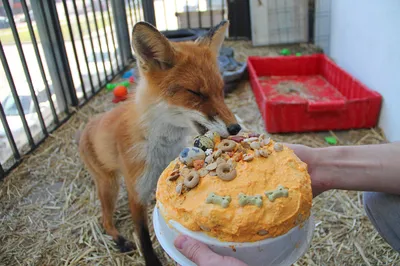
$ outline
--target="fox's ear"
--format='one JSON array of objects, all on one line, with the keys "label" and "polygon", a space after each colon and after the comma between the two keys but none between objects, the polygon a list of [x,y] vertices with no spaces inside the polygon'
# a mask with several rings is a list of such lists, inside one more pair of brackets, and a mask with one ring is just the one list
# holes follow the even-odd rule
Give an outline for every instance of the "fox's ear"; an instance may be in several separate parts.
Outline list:
[{"label": "fox's ear", "polygon": [[225,35],[227,30],[229,26],[229,21],[225,20],[221,22],[216,26],[212,28],[211,28],[207,34],[203,36],[198,38],[195,42],[199,44],[200,45],[208,45],[213,52],[219,55],[219,51],[225,39]]},{"label": "fox's ear", "polygon": [[144,22],[138,22],[134,27],[132,33],[132,46],[138,58],[139,64],[142,69],[146,71],[153,70],[165,70],[170,68],[174,66],[175,60],[175,51],[168,39],[155,28],[155,27],[148,23]]}]

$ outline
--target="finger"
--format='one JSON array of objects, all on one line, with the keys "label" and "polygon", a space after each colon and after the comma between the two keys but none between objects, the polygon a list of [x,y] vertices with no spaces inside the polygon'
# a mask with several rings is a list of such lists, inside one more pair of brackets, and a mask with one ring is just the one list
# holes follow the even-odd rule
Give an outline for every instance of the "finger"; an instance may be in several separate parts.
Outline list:
[{"label": "finger", "polygon": [[300,149],[298,148],[302,148],[306,147],[300,144],[284,143],[284,145],[293,150]]},{"label": "finger", "polygon": [[213,252],[204,244],[186,236],[180,235],[174,242],[174,244],[180,252],[184,255],[190,260],[200,266],[205,265],[210,265],[210,260],[218,260],[219,255],[218,255]]},{"label": "finger", "polygon": [[210,250],[207,245],[204,244],[186,236],[179,236],[174,242],[174,244],[180,252],[197,265],[200,266],[219,266],[223,265],[236,266],[244,266],[245,264],[234,258],[229,257],[225,257],[217,254]]}]

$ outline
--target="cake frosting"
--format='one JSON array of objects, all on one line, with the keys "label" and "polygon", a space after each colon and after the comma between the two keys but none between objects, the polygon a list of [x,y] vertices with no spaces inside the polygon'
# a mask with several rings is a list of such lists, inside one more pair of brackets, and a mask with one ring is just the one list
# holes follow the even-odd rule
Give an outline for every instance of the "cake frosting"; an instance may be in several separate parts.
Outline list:
[{"label": "cake frosting", "polygon": [[[312,201],[312,194],[310,177],[307,171],[307,165],[298,158],[291,149],[268,138],[264,135],[252,134],[244,134],[240,136],[232,136],[223,140],[215,133],[209,133],[194,140],[195,147],[188,147],[183,150],[180,156],[170,163],[160,176],[157,186],[156,197],[160,213],[167,222],[172,220],[193,231],[200,231],[223,242],[252,242],[283,235],[309,218]],[[207,139],[201,140],[201,138],[207,138],[212,140],[212,145]]]}]

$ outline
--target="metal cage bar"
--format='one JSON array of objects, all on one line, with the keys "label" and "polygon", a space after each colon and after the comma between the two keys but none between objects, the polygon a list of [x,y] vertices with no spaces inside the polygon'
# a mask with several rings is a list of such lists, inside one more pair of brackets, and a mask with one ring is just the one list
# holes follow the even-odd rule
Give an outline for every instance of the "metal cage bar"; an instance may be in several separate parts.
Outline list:
[{"label": "metal cage bar", "polygon": [[54,122],[57,124],[59,123],[59,119],[55,108],[53,100],[52,100],[50,88],[48,84],[47,78],[42,61],[36,37],[32,26],[32,22],[29,13],[28,8],[26,2],[26,0],[21,0],[21,2],[24,14],[27,21],[28,28],[32,42],[36,57],[36,58],[39,68],[43,82],[45,86],[46,95],[48,99],[53,118]]},{"label": "metal cage bar", "polygon": [[33,102],[35,109],[36,113],[37,113],[41,129],[45,136],[47,136],[47,130],[42,114],[36,94],[35,89],[32,82],[31,76],[29,72],[27,63],[26,59],[18,33],[10,5],[8,1],[4,1],[4,8],[10,23],[14,39],[18,52],[24,72],[28,85]]},{"label": "metal cage bar", "polygon": [[[111,75],[114,76],[114,69],[111,56],[109,44],[108,35],[106,30],[106,26],[104,16],[104,11],[101,3],[99,4],[100,8],[102,24],[103,24],[103,29],[106,42],[106,46],[108,54],[108,56],[110,64],[111,71]],[[110,23],[110,28],[111,26],[111,21]]]},{"label": "metal cage bar", "polygon": [[141,21],[140,12],[140,11],[135,0],[132,0],[132,3],[135,15],[135,23],[139,21],[140,19]]},{"label": "metal cage bar", "polygon": [[5,174],[4,170],[1,164],[0,165],[0,180],[2,180],[4,178]]},{"label": "metal cage bar", "polygon": [[212,28],[214,24],[213,19],[213,15],[212,4],[211,0],[207,1],[209,2],[210,19],[210,24]]},{"label": "metal cage bar", "polygon": [[[111,18],[110,7],[109,0],[106,0],[107,9],[108,17],[110,25],[111,34],[112,38],[112,42],[115,50],[116,50],[116,44],[114,34],[113,24]],[[121,65],[120,67],[118,56],[116,52],[117,51],[114,51],[114,55],[116,60],[118,71],[122,70],[121,69]]]},{"label": "metal cage bar", "polygon": [[69,16],[67,14],[69,14],[66,2],[66,0],[62,0],[64,9],[64,11],[66,15],[67,22],[69,34],[71,39],[71,41],[73,48],[74,55],[76,63],[78,69],[80,82],[84,97],[85,100],[87,100],[87,96],[84,82],[79,62],[78,57],[76,46],[74,41],[74,37],[72,28]]},{"label": "metal cage bar", "polygon": [[115,0],[111,1],[112,6],[112,10],[116,29],[116,34],[118,45],[118,49],[120,53],[121,59],[123,65],[127,65],[131,60],[133,58],[129,39],[129,35],[130,36],[128,27],[127,16],[125,10],[124,0]]},{"label": "metal cage bar", "polygon": [[165,0],[162,0],[163,4],[164,14],[164,20],[166,31],[168,31],[168,26],[167,15],[166,11]]},{"label": "metal cage bar", "polygon": [[150,23],[156,27],[156,20],[155,15],[154,4],[153,0],[146,0],[141,2],[144,18],[144,20]]},{"label": "metal cage bar", "polygon": [[76,17],[78,30],[80,39],[82,46],[83,51],[86,65],[88,73],[88,78],[90,83],[92,95],[95,92],[94,87],[94,85],[91,71],[89,65],[88,60],[88,56],[85,43],[84,40],[82,29],[77,6],[76,1],[72,1],[75,15]]},{"label": "metal cage bar", "polygon": [[0,40],[0,59],[1,61],[7,78],[16,107],[25,131],[26,136],[31,147],[33,147],[34,143],[32,135],[28,124],[26,120],[24,111],[21,103],[19,97],[9,66],[4,51],[2,44]]},{"label": "metal cage bar", "polygon": [[186,0],[186,13],[187,25],[189,29],[191,28],[190,17],[189,7],[188,0]]},{"label": "metal cage bar", "polygon": [[[101,42],[100,37],[97,20],[95,9],[94,1],[92,0],[90,0],[92,8],[92,13],[93,15],[95,28],[97,36],[100,52],[100,54],[103,66],[105,76],[105,80],[106,82],[108,81],[107,74],[107,70],[105,64],[105,63],[102,46]],[[100,5],[101,5],[100,1],[99,4]]]},{"label": "metal cage bar", "polygon": [[199,28],[202,28],[202,20],[200,8],[200,1],[198,1],[198,14]]},{"label": "metal cage bar", "polygon": [[97,62],[97,58],[95,52],[94,46],[91,29],[90,28],[90,24],[87,9],[86,4],[86,0],[82,0],[83,7],[85,15],[86,22],[88,34],[89,34],[89,38],[92,51],[92,54],[94,58],[96,72],[99,86],[102,84],[98,67]]},{"label": "metal cage bar", "polygon": [[6,119],[6,116],[3,108],[1,104],[0,105],[0,118],[2,122],[3,126],[5,130],[6,136],[10,145],[15,159],[18,160],[20,159],[20,154],[15,142],[15,141],[10,128]]},{"label": "metal cage bar", "polygon": [[129,14],[132,27],[133,27],[135,23],[134,22],[132,12],[132,8],[133,4],[132,0],[129,0],[127,1],[129,9]]},{"label": "metal cage bar", "polygon": [[[53,63],[55,67],[55,74],[59,82],[59,89],[60,89],[63,102],[64,112],[68,115],[70,115],[70,111],[68,106],[68,102],[66,92],[74,89],[73,82],[67,81],[66,85],[60,72],[65,71],[60,69],[66,67],[64,63],[61,67],[57,62],[59,61],[55,50],[55,45],[53,45],[53,41],[57,43],[56,47],[60,47],[60,46],[64,47],[64,42],[60,43],[60,40],[57,40],[57,36],[52,36],[51,33],[48,21],[52,21],[51,25],[54,27],[56,22],[55,23],[55,18],[47,18],[55,14],[47,14],[53,12],[49,9],[45,9],[43,1],[39,1],[39,6],[43,12],[45,10],[44,19],[44,30],[50,41],[53,39],[50,44],[50,53],[52,58],[50,59]],[[60,60],[67,60],[66,55],[62,53],[58,55],[63,59]],[[63,74],[68,74],[67,79],[72,79],[71,72]],[[59,33],[61,33],[61,29],[52,28]],[[75,96],[76,98],[76,93]]]}]

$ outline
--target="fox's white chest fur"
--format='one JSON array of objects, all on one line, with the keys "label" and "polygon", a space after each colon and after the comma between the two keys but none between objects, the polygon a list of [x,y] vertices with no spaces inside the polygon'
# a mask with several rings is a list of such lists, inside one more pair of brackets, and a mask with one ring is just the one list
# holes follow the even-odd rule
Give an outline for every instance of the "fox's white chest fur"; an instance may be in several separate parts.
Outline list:
[{"label": "fox's white chest fur", "polygon": [[145,158],[146,165],[145,170],[137,182],[136,189],[141,202],[146,203],[150,198],[151,193],[156,187],[158,179],[162,172],[168,165],[173,160],[178,156],[181,150],[185,147],[186,139],[190,132],[190,121],[187,121],[179,108],[173,108],[164,103],[158,103],[146,113],[143,119],[147,131],[146,142],[143,146],[144,152],[146,153]]}]

